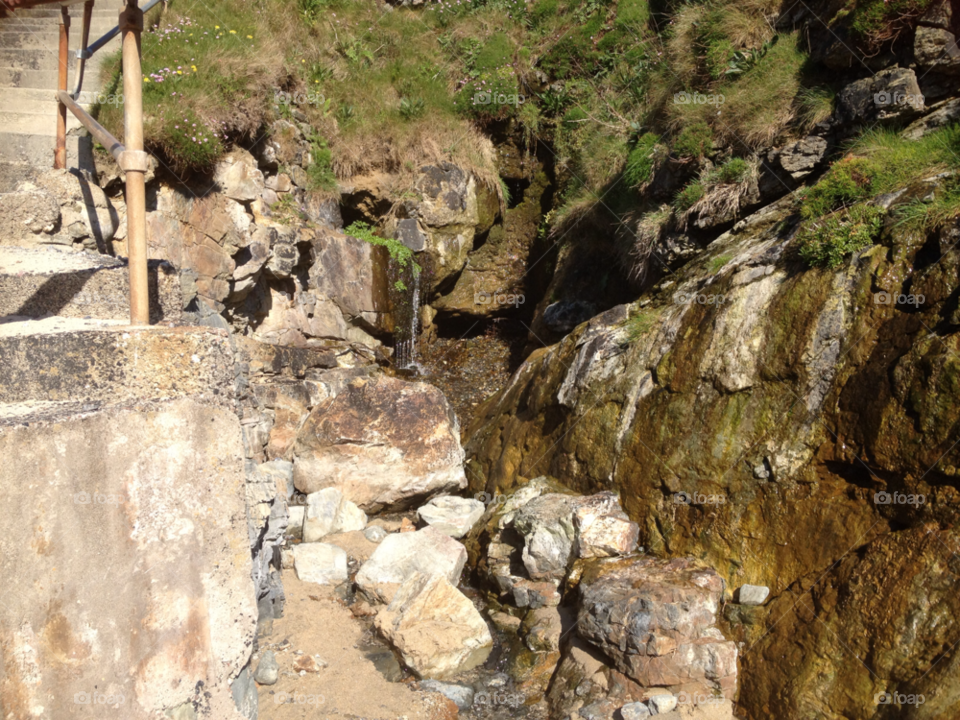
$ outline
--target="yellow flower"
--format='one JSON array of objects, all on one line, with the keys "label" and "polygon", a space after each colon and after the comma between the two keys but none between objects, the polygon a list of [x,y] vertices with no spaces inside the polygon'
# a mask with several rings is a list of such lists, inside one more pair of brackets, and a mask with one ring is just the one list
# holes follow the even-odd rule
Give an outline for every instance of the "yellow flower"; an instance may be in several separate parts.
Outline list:
[{"label": "yellow flower", "polygon": [[182,75],[182,71],[178,70],[177,69],[177,74],[180,75]]},{"label": "yellow flower", "polygon": [[246,35],[247,39],[251,39],[252,41],[253,37],[252,35],[251,35]]},{"label": "yellow flower", "polygon": [[305,59],[302,59],[301,62],[304,63],[305,63]]},{"label": "yellow flower", "polygon": [[219,30],[220,28],[220,26],[219,25],[215,25],[215,29]]},{"label": "yellow flower", "polygon": [[193,72],[197,72],[197,67],[195,65],[191,65],[191,68]]},{"label": "yellow flower", "polygon": [[150,78],[148,77],[144,77],[143,80],[144,83],[148,83],[150,82]]},{"label": "yellow flower", "polygon": [[230,30],[229,33],[232,34],[236,34],[236,31],[234,30]]}]

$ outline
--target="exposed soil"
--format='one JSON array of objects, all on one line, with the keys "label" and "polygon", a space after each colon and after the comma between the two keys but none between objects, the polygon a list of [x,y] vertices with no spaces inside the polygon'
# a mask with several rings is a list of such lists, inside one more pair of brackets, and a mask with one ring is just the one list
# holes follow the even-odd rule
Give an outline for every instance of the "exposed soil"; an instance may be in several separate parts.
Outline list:
[{"label": "exposed soil", "polygon": [[[274,686],[258,686],[260,702],[259,717],[263,720],[301,720],[322,718],[363,718],[371,720],[444,720],[456,716],[456,707],[441,695],[415,690],[411,682],[389,682],[364,650],[366,629],[336,597],[331,588],[298,580],[294,571],[283,571],[283,584],[287,598],[284,617],[273,621],[272,634],[262,639],[253,667],[265,650],[274,650],[280,669],[280,678]],[[293,669],[296,659],[311,655],[327,664],[316,673],[308,672],[301,675]]]}]

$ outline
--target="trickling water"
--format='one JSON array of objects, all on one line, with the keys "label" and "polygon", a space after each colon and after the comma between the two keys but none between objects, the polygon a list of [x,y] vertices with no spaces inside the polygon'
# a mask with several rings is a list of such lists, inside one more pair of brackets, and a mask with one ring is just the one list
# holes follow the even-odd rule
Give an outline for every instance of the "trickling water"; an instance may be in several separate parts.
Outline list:
[{"label": "trickling water", "polygon": [[411,302],[410,322],[406,339],[398,341],[395,346],[395,356],[397,369],[412,369],[420,371],[421,367],[417,361],[418,350],[417,346],[420,302],[420,273],[413,273],[412,283],[413,287]]}]

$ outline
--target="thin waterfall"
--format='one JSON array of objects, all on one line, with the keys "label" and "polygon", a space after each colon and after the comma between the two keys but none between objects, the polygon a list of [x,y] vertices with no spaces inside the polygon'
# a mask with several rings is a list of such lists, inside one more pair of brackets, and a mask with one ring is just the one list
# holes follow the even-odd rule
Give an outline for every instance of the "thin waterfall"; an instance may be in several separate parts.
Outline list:
[{"label": "thin waterfall", "polygon": [[420,299],[420,273],[415,272],[412,279],[413,287],[411,302],[411,311],[408,338],[397,342],[395,348],[396,366],[400,369],[418,368],[417,357],[417,346]]}]

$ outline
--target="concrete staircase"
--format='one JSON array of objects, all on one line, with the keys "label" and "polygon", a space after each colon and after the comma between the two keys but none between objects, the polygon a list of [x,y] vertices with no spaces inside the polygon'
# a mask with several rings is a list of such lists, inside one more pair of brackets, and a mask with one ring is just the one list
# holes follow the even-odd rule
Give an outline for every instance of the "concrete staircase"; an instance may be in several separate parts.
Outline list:
[{"label": "concrete staircase", "polygon": [[[48,6],[22,10],[0,19],[0,155],[0,192],[10,191],[22,180],[31,178],[38,168],[52,168],[55,143],[57,102],[55,98],[58,76],[59,6]],[[89,109],[102,86],[100,72],[105,58],[120,49],[120,40],[118,35],[86,63],[81,104]],[[92,169],[91,142],[89,138],[79,136],[80,123],[68,112],[68,166]],[[89,41],[93,42],[117,24],[120,2],[110,3],[100,0],[94,7]],[[69,40],[70,54],[68,88],[72,91],[76,67],[75,50],[79,49],[82,23],[82,4],[70,6],[71,23]]]}]

